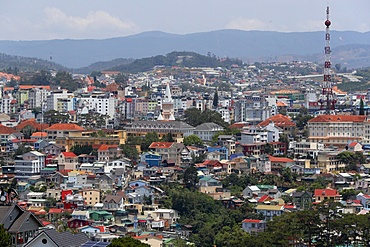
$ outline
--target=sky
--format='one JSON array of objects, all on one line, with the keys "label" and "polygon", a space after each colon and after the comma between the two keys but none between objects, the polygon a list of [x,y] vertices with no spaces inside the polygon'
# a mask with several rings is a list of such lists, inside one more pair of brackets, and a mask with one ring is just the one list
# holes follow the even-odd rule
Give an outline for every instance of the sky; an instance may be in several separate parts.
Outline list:
[{"label": "sky", "polygon": [[[0,0],[0,40],[39,40],[62,39],[101,39],[131,35],[147,31],[161,31],[176,34],[185,34],[226,29],[277,31],[284,32],[325,31],[325,25],[327,0],[180,0],[57,0]],[[332,30],[350,30],[362,32],[370,32],[370,0],[329,0]]]}]

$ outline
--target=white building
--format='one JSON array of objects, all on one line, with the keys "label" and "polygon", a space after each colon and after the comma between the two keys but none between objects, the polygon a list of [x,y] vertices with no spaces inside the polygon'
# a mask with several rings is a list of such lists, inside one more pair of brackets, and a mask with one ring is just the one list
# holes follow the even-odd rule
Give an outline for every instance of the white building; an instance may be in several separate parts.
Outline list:
[{"label": "white building", "polygon": [[116,109],[118,102],[117,98],[112,97],[103,93],[93,93],[95,94],[83,95],[80,98],[80,102],[82,102],[82,105],[87,107],[89,111],[90,110],[103,115],[107,115],[111,118],[115,118]]},{"label": "white building", "polygon": [[50,91],[44,88],[40,88],[34,87],[36,88],[32,88],[29,92],[29,100],[28,98],[29,104],[29,108],[42,108],[44,107],[43,102],[45,102],[47,101],[47,97],[52,93]]},{"label": "white building", "polygon": [[50,93],[51,94],[46,97],[46,111],[53,110],[57,110],[58,106],[58,99],[62,99],[73,98],[74,96],[74,94],[65,89],[61,89],[63,90],[54,91]]},{"label": "white building", "polygon": [[15,160],[15,166],[14,164],[15,172],[15,178],[22,181],[28,180],[28,178],[34,175],[40,175],[41,169],[45,168],[45,155],[39,152],[35,151],[31,151],[22,155],[22,160]]}]

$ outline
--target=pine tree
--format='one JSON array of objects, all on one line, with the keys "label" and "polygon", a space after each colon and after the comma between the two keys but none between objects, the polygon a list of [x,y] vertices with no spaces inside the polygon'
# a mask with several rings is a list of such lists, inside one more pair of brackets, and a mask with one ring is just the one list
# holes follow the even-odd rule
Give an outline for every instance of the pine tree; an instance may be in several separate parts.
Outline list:
[{"label": "pine tree", "polygon": [[214,94],[213,101],[213,107],[216,108],[217,108],[218,104],[218,99],[219,101],[218,96],[218,91],[216,90]]},{"label": "pine tree", "polygon": [[364,103],[362,98],[361,97],[360,104],[359,115],[365,115],[364,108]]}]

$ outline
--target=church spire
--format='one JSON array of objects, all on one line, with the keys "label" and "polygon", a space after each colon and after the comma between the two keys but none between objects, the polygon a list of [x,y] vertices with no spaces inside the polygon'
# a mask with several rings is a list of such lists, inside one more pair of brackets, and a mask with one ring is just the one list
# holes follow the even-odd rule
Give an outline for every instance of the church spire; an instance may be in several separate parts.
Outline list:
[{"label": "church spire", "polygon": [[169,83],[167,83],[165,94],[165,96],[163,102],[168,103],[172,103],[172,97],[170,89]]}]

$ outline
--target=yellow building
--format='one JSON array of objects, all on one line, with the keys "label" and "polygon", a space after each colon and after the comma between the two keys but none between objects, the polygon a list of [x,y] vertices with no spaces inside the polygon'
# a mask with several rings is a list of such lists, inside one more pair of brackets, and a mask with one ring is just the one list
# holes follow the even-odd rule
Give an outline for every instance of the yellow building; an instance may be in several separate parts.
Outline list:
[{"label": "yellow building", "polygon": [[79,191],[79,193],[84,199],[86,207],[87,206],[91,206],[92,208],[95,204],[100,203],[100,192],[99,190],[89,189],[85,189],[81,191]]},{"label": "yellow building", "polygon": [[104,144],[109,145],[118,145],[125,144],[127,137],[126,131],[124,130],[115,130],[110,133],[107,134],[106,137],[93,137],[90,135],[94,132],[90,131],[83,131],[70,133],[68,136],[62,137],[58,137],[54,140],[56,140],[56,144],[61,147],[64,147],[67,152],[70,151],[71,147],[75,145],[100,145]]}]

